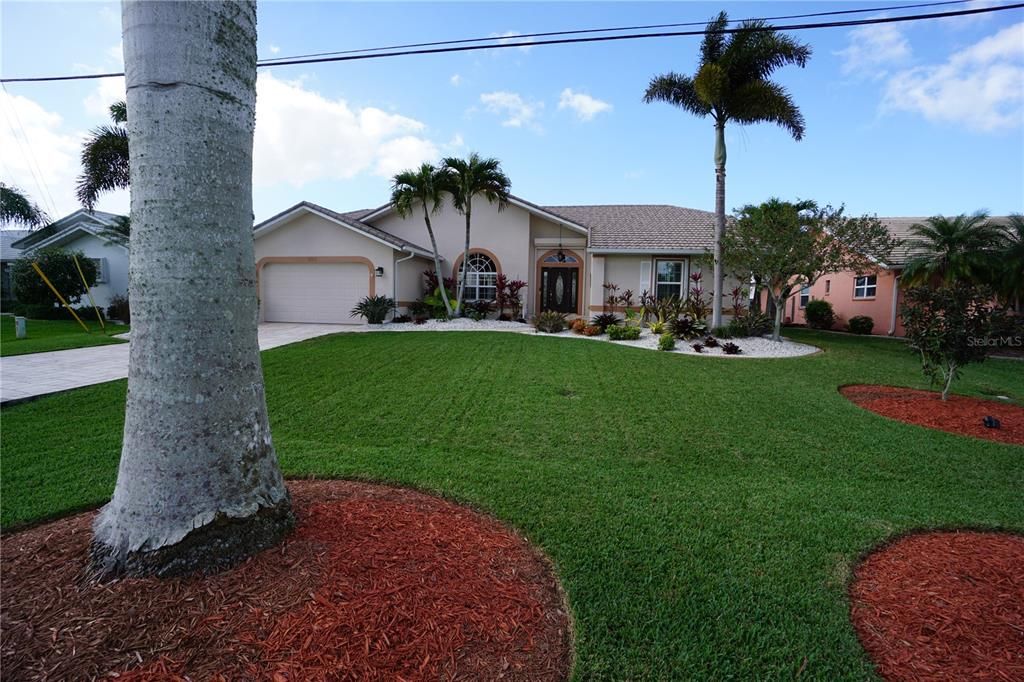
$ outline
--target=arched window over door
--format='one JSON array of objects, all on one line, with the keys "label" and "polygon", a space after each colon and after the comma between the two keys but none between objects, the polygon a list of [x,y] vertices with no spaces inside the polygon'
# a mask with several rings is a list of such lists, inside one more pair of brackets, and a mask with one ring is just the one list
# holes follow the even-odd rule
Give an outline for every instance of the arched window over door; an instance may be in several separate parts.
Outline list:
[{"label": "arched window over door", "polygon": [[497,268],[495,262],[486,254],[475,252],[470,254],[467,263],[465,300],[480,300],[493,301],[496,297],[496,282]]}]

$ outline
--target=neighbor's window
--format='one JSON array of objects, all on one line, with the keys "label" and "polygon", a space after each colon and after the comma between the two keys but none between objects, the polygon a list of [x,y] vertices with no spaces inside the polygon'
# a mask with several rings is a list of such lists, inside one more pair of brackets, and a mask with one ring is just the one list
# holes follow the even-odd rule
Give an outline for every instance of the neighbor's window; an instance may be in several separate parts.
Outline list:
[{"label": "neighbor's window", "polygon": [[825,293],[828,294],[830,293],[831,283],[830,279],[826,279],[825,282]]},{"label": "neighbor's window", "polygon": [[802,309],[806,307],[810,299],[810,287],[806,286],[801,289],[799,297],[799,307]]},{"label": "neighbor's window", "polygon": [[475,253],[469,255],[467,265],[467,275],[465,300],[484,300],[491,301],[496,299],[496,279],[497,271],[496,266],[492,259],[485,254]]},{"label": "neighbor's window", "polygon": [[107,281],[105,266],[105,258],[91,258],[96,268],[96,276],[95,283],[103,283]]},{"label": "neighbor's window", "polygon": [[872,298],[876,296],[877,279],[876,275],[857,276],[855,280],[854,298]]},{"label": "neighbor's window", "polygon": [[684,262],[680,260],[658,260],[656,264],[656,295],[658,299],[668,298],[674,295],[680,298],[685,297],[684,278]]}]

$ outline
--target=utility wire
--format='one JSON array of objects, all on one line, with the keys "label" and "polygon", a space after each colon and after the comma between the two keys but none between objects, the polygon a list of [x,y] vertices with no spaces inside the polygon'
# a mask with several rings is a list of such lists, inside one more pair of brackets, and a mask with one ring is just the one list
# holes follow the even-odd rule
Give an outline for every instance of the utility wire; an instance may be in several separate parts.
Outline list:
[{"label": "utility wire", "polygon": [[[591,43],[639,39],[662,38],[705,35],[705,30],[697,30],[572,38],[564,38],[536,41],[510,41],[506,38],[492,38],[506,42],[478,45],[466,45],[362,54],[290,59],[268,63],[261,62],[256,66],[265,67],[366,60],[387,57],[462,52],[521,47],[533,47],[546,45]],[[1024,2],[1006,5],[944,12],[851,20],[770,26],[772,30],[791,31],[884,24],[973,15],[1024,8]],[[0,79],[1,83],[20,82],[42,82],[84,80],[123,76],[124,72],[63,76],[8,78]],[[755,32],[765,28],[741,27],[718,30],[719,35]]]},{"label": "utility wire", "polygon": [[[260,60],[260,64],[270,66],[279,61],[315,57],[378,52],[382,51],[461,44],[515,40],[529,38],[598,33],[602,32],[646,30],[695,26],[704,26],[709,22],[705,20],[687,22],[570,30],[483,37],[455,40],[402,44],[379,47],[346,50],[267,58]],[[859,13],[891,11],[906,9],[916,9],[969,3],[973,0],[947,0],[940,2],[932,2],[881,7],[830,11],[813,13],[727,20],[728,25],[753,21],[770,21],[845,15]]]},{"label": "utility wire", "polygon": [[45,176],[42,171],[35,156],[31,142],[28,138],[27,133],[22,123],[15,104],[5,85],[1,85],[6,96],[5,100],[14,114],[18,127],[21,132],[21,138],[17,134],[5,108],[4,117],[19,148],[28,164],[29,171],[39,191],[39,200],[47,203],[49,209],[53,215],[57,215],[57,207],[45,181]]}]

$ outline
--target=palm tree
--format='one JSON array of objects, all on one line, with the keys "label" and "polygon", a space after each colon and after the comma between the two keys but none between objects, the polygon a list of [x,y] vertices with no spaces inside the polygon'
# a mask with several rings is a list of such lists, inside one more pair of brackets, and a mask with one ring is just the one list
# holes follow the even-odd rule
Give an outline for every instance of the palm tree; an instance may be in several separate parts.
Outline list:
[{"label": "palm tree", "polygon": [[455,315],[459,316],[464,301],[470,245],[472,202],[476,195],[483,195],[489,203],[496,203],[499,213],[507,206],[509,200],[510,180],[501,169],[499,160],[492,158],[482,158],[474,151],[467,159],[452,157],[444,158],[444,167],[450,174],[450,190],[456,210],[465,215],[465,247],[462,262],[462,270],[459,283]]},{"label": "palm tree", "polygon": [[19,224],[31,229],[47,224],[49,219],[46,213],[37,205],[32,202],[21,190],[16,187],[0,182],[0,224]]},{"label": "palm tree", "polygon": [[1005,238],[1004,247],[999,256],[1002,267],[997,288],[1004,301],[1019,307],[1024,301],[1024,214],[1012,214],[1005,228]]},{"label": "palm tree", "polygon": [[721,244],[725,229],[725,175],[726,157],[725,128],[728,121],[744,124],[771,122],[780,125],[799,141],[805,133],[804,118],[786,89],[767,79],[777,68],[789,64],[805,66],[812,48],[776,31],[762,20],[744,21],[739,32],[728,35],[721,33],[728,25],[727,13],[723,12],[707,24],[701,48],[698,70],[693,77],[671,72],[652,78],[644,95],[645,103],[660,101],[677,106],[701,118],[711,116],[715,124],[716,209],[712,326],[721,326],[723,276]]},{"label": "palm tree", "polygon": [[439,212],[443,202],[443,194],[449,190],[450,176],[446,169],[439,169],[429,163],[423,163],[418,170],[407,170],[395,175],[393,179],[391,200],[398,214],[404,218],[409,216],[417,206],[422,206],[424,218],[432,249],[435,269],[440,287],[440,293],[447,313],[450,317],[453,312],[441,274],[440,258],[430,216]]},{"label": "palm tree", "polygon": [[996,251],[1003,242],[1004,236],[1000,228],[990,223],[986,212],[979,211],[969,215],[963,214],[953,217],[935,216],[911,226],[908,246],[912,253],[918,253],[908,261],[901,278],[902,282],[908,286],[924,285],[936,280],[946,285],[961,281],[988,283],[997,264]]},{"label": "palm tree", "polygon": [[[93,522],[92,566],[97,576],[166,575],[222,568],[278,542],[294,523],[289,496],[279,469],[271,437],[257,337],[257,295],[252,220],[252,164],[256,71],[256,3],[164,3],[130,0],[122,5],[130,122],[132,231],[130,286],[133,324],[122,454],[113,496]],[[195,290],[203,304],[179,295],[183,281]],[[189,85],[155,88],[152,83],[169,81]]]},{"label": "palm tree", "polygon": [[91,211],[101,193],[118,189],[123,189],[129,187],[129,158],[126,102],[120,100],[109,107],[113,125],[101,126],[93,130],[90,136],[83,145],[81,160],[83,170],[78,180],[76,192],[79,200],[84,207]]}]

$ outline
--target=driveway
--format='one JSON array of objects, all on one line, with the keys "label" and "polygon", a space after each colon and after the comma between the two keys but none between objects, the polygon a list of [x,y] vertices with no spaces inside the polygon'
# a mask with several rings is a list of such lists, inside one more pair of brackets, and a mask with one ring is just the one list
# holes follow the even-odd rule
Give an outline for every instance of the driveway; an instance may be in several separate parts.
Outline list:
[{"label": "driveway", "polygon": [[[0,358],[0,404],[128,377],[129,343],[5,357]],[[348,330],[353,327],[345,325],[283,323],[264,323],[259,326],[259,344],[261,351],[316,337]]]}]

